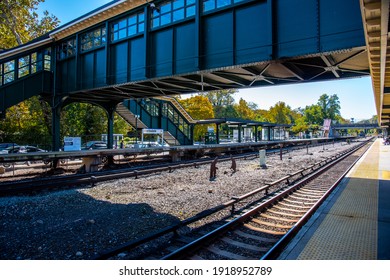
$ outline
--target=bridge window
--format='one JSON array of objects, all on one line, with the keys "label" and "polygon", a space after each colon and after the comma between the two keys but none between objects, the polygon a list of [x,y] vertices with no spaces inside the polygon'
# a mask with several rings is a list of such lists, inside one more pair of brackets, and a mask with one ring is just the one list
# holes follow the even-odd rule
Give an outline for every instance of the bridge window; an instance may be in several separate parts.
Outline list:
[{"label": "bridge window", "polygon": [[163,2],[163,3],[153,10],[151,17],[151,25],[153,29],[157,27],[166,25],[195,15],[195,0],[176,0],[172,1]]},{"label": "bridge window", "polygon": [[20,78],[30,74],[30,56],[28,55],[29,56],[25,56],[18,59],[18,78]]},{"label": "bridge window", "polygon": [[15,62],[13,59],[12,61],[6,62],[3,65],[3,84],[6,84],[15,80]]},{"label": "bridge window", "polygon": [[203,0],[203,11],[205,12],[210,11],[216,9],[222,8],[233,4],[245,1],[246,0]]},{"label": "bridge window", "polygon": [[102,27],[86,33],[80,36],[81,42],[81,51],[86,51],[103,46],[106,44],[106,27]]},{"label": "bridge window", "polygon": [[67,41],[61,43],[57,48],[57,55],[59,60],[65,59],[73,56],[76,55],[76,39],[74,38]]},{"label": "bridge window", "polygon": [[120,20],[112,24],[112,35],[111,40],[114,42],[118,40],[132,36],[144,31],[144,13],[139,13]]},{"label": "bridge window", "polygon": [[1,86],[14,81],[19,78],[22,78],[28,75],[33,74],[42,70],[51,71],[51,47],[43,50],[29,54],[7,62],[0,64],[0,86]]},{"label": "bridge window", "polygon": [[[52,49],[48,48],[46,49],[45,49],[43,53],[44,57],[44,70],[49,71],[51,70],[51,50]],[[39,62],[38,60],[38,64],[39,66]]]}]

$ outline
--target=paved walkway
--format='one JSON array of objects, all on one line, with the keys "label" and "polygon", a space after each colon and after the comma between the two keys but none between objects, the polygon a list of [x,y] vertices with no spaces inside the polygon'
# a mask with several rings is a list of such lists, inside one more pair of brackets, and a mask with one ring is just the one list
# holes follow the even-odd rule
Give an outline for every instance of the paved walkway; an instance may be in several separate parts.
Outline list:
[{"label": "paved walkway", "polygon": [[304,227],[302,231],[291,241],[279,259],[324,260],[363,260],[390,259],[390,146],[385,146],[382,139],[377,139],[374,143],[342,182],[340,187],[331,195],[323,205]]}]

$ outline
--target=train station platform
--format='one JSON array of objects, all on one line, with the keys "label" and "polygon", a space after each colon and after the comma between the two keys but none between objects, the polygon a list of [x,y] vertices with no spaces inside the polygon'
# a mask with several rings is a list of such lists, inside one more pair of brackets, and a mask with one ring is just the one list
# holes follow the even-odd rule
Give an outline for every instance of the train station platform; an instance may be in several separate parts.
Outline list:
[{"label": "train station platform", "polygon": [[378,138],[342,181],[340,185],[329,197],[298,234],[290,242],[277,259],[282,260],[390,260],[390,145],[383,145],[383,139]]}]

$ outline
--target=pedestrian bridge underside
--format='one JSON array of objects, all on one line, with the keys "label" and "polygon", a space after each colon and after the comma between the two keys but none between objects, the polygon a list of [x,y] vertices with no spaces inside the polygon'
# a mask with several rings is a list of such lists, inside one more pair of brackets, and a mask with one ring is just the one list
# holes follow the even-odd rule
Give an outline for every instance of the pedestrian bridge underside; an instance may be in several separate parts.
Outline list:
[{"label": "pedestrian bridge underside", "polygon": [[[372,74],[372,61],[368,54],[377,54],[366,43],[368,22],[362,12],[368,7],[375,9],[374,4],[366,5],[368,1],[348,0],[307,1],[273,0],[206,0],[153,1],[115,0],[26,44],[0,53],[0,113],[4,115],[6,109],[34,95],[40,95],[51,104],[53,111],[54,150],[59,148],[59,111],[70,102],[88,102],[100,105],[107,110],[110,121],[117,106],[125,100],[194,93],[225,89],[256,87],[358,77]],[[112,134],[112,125],[109,120],[108,133]]]}]

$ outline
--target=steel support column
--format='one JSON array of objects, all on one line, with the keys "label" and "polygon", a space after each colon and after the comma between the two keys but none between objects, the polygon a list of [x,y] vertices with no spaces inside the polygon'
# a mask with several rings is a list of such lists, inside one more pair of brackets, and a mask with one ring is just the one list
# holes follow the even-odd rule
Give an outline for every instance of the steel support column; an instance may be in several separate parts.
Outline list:
[{"label": "steel support column", "polygon": [[56,104],[51,108],[52,110],[52,150],[55,151],[59,151],[61,146],[60,133],[60,119],[61,108],[60,104]]},{"label": "steel support column", "polygon": [[219,128],[219,124],[216,124],[216,144],[220,144],[220,137]]},{"label": "steel support column", "polygon": [[107,147],[108,149],[112,149],[113,148],[114,136],[113,138],[114,130],[114,119],[115,105],[114,107],[106,108],[108,120],[107,133]]},{"label": "steel support column", "polygon": [[255,142],[258,142],[258,126],[255,126]]}]

